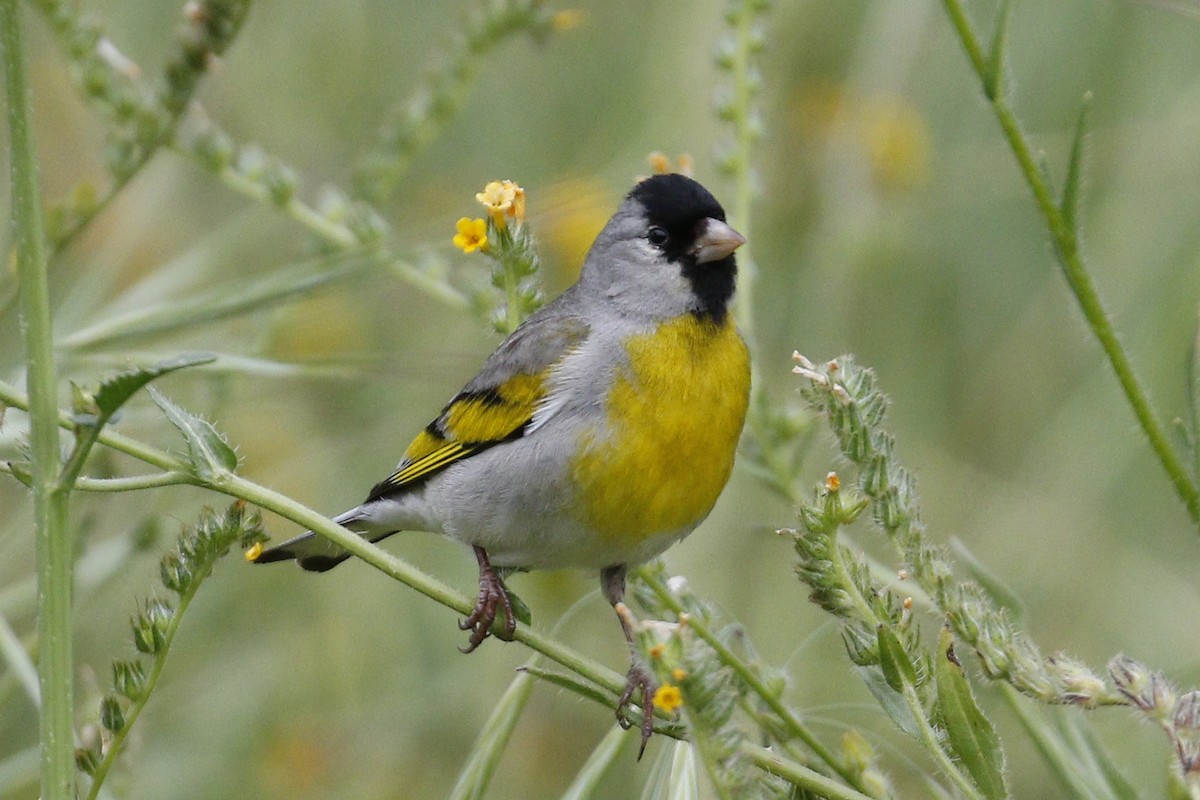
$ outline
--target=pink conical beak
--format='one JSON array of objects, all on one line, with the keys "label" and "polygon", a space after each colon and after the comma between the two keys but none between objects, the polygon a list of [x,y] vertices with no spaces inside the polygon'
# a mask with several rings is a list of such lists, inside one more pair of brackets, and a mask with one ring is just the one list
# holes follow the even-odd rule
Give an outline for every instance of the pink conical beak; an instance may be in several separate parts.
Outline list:
[{"label": "pink conical beak", "polygon": [[697,263],[706,263],[722,259],[730,255],[740,246],[746,242],[746,238],[724,222],[713,218],[707,218],[704,223],[704,230],[696,239],[690,252],[695,256]]}]

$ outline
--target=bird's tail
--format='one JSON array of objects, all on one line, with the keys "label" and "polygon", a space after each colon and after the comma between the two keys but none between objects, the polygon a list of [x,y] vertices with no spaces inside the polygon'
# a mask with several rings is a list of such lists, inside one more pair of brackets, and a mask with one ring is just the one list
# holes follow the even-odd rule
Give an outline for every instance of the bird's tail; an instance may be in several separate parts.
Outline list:
[{"label": "bird's tail", "polygon": [[[308,571],[321,572],[331,569],[350,557],[350,553],[327,538],[309,531],[265,550],[253,559],[254,563],[266,563],[289,560],[295,560],[299,566]],[[356,507],[334,518],[334,522],[375,543],[397,531],[381,530],[372,527],[367,523],[361,507]]]}]

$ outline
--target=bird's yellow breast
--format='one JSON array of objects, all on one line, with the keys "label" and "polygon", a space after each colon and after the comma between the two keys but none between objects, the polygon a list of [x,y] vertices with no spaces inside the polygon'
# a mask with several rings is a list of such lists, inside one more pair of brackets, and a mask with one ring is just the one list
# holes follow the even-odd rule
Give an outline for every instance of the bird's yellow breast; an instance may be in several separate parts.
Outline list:
[{"label": "bird's yellow breast", "polygon": [[730,317],[720,323],[688,316],[661,324],[652,333],[633,336],[626,341],[628,364],[617,376],[606,399],[608,431],[602,436],[588,435],[572,465],[581,519],[604,537],[629,544],[657,534],[685,530],[698,524],[710,511],[730,475],[747,408],[750,384],[749,355]]}]

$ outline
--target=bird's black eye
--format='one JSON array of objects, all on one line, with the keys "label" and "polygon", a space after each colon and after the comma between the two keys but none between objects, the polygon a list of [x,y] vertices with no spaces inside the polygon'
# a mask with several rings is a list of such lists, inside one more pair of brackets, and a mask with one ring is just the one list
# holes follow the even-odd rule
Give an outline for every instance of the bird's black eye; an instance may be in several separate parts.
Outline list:
[{"label": "bird's black eye", "polygon": [[647,234],[647,238],[650,243],[655,246],[662,246],[668,241],[669,235],[662,227],[655,226],[650,228]]}]

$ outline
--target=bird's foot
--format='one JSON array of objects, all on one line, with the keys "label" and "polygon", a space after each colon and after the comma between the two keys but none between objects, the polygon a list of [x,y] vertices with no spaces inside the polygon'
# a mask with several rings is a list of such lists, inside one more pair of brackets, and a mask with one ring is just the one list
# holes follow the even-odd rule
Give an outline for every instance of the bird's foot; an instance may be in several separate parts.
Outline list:
[{"label": "bird's foot", "polygon": [[495,632],[503,640],[511,640],[516,628],[516,619],[507,589],[502,579],[493,569],[483,548],[476,546],[474,548],[480,569],[479,590],[475,607],[470,615],[458,624],[461,630],[471,630],[467,648],[459,648],[462,652],[469,653],[475,650],[491,633],[498,614],[502,608],[505,617],[502,628]]},{"label": "bird's foot", "polygon": [[[638,754],[639,761],[653,732],[653,722],[654,712],[653,699],[658,687],[648,667],[635,656],[626,677],[626,685],[618,701],[616,712],[617,719],[622,728],[628,729],[640,723],[641,742]],[[641,720],[631,719],[630,704],[634,696],[640,692],[640,703],[642,714]]]}]

